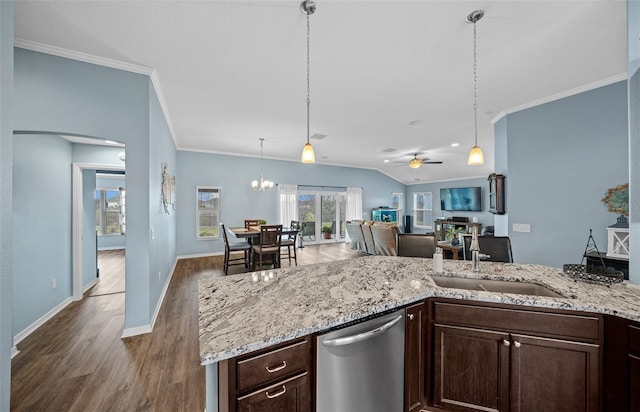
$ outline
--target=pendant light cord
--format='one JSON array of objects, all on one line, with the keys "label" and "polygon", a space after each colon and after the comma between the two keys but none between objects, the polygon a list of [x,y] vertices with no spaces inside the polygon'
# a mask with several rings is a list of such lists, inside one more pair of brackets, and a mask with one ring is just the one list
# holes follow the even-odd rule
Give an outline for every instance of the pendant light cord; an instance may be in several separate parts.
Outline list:
[{"label": "pendant light cord", "polygon": [[476,20],[473,23],[473,64],[474,86],[474,115],[475,137],[475,146],[477,146],[477,112],[478,108],[477,97],[477,43],[476,24]]},{"label": "pendant light cord", "polygon": [[306,15],[307,33],[306,31],[307,37],[307,53],[306,57],[307,69],[307,95],[306,99],[307,109],[307,144],[309,144],[310,134],[310,23],[309,12]]},{"label": "pendant light cord", "polygon": [[263,144],[264,138],[260,138],[261,150],[261,183],[263,180]]}]

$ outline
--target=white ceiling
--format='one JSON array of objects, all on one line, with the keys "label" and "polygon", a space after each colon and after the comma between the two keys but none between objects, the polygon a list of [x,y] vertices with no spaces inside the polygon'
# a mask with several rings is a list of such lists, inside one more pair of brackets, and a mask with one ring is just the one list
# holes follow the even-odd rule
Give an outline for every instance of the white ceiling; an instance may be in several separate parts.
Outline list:
[{"label": "white ceiling", "polygon": [[[596,1],[316,1],[317,11],[311,18],[311,134],[327,134],[324,140],[313,142],[318,163],[377,169],[407,184],[489,175],[493,168],[493,120],[507,112],[626,78],[626,2],[622,0]],[[306,136],[306,21],[297,1],[17,1],[15,7],[15,34],[17,45],[39,44],[153,69],[177,146],[181,149],[254,156],[260,155],[259,137],[264,137],[264,157],[298,161]],[[472,26],[464,20],[474,9],[483,9],[486,15],[478,23],[478,101],[479,143],[485,154],[485,166],[468,166],[465,159],[473,143],[473,117]],[[443,164],[411,169],[407,165],[413,151]]]}]

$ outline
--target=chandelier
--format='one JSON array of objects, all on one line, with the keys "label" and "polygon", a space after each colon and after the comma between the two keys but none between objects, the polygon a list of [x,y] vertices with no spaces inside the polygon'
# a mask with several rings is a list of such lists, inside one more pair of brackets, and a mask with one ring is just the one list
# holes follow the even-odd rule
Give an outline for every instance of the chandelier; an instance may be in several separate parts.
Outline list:
[{"label": "chandelier", "polygon": [[272,189],[274,185],[274,181],[265,180],[263,176],[263,146],[264,138],[260,138],[261,162],[261,171],[259,180],[253,180],[251,183],[252,188],[256,191],[268,191]]}]

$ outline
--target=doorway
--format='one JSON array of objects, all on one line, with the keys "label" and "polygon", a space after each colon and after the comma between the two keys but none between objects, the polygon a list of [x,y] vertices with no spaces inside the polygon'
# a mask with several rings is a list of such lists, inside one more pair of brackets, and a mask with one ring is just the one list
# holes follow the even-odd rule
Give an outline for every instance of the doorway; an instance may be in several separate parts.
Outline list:
[{"label": "doorway", "polygon": [[[125,292],[126,267],[124,263],[126,246],[126,239],[122,242],[122,246],[117,248],[121,252],[111,254],[109,266],[116,278],[112,276],[110,281],[101,282],[99,274],[107,275],[107,272],[98,272],[100,261],[99,241],[96,230],[101,225],[96,206],[100,201],[104,200],[108,222],[104,222],[108,230],[114,230],[113,218],[117,219],[121,227],[121,234],[124,238],[126,215],[124,191],[117,190],[122,198],[116,200],[107,194],[102,200],[96,200],[97,188],[97,172],[120,174],[124,175],[125,168],[121,166],[87,163],[72,163],[72,210],[73,234],[72,238],[73,256],[73,300],[81,300],[85,291],[91,291],[87,296],[92,296]],[[115,217],[113,212],[114,208],[122,211],[121,218]],[[93,174],[93,184],[86,184],[85,178],[90,178]],[[88,279],[91,273],[95,274],[92,280]],[[93,265],[89,262],[94,254]]]},{"label": "doorway", "polygon": [[346,192],[308,191],[298,191],[298,216],[302,226],[302,232],[301,234],[303,242],[307,244],[318,244],[344,241],[345,235],[346,197]]}]

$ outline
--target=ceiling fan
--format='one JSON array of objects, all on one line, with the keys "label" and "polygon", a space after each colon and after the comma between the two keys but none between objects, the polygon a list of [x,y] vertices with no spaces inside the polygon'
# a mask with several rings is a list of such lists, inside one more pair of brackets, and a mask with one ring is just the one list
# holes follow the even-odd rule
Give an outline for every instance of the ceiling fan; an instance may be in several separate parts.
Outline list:
[{"label": "ceiling fan", "polygon": [[[417,169],[419,168],[424,164],[441,164],[444,162],[440,161],[432,161],[428,158],[418,158],[418,153],[414,153],[413,158],[409,160],[409,167],[413,169]],[[404,165],[408,162],[404,161],[397,161],[394,163],[401,163]]]}]

